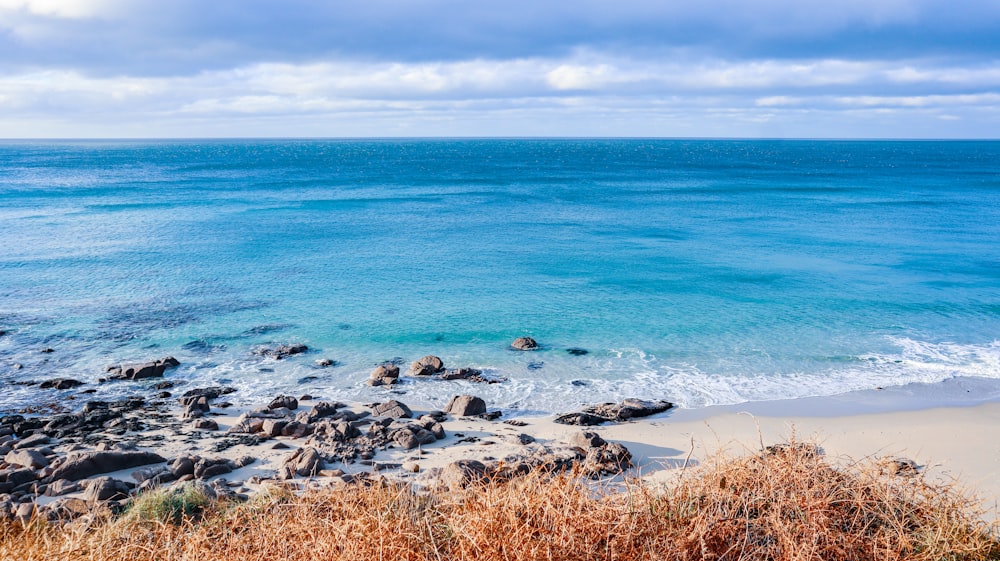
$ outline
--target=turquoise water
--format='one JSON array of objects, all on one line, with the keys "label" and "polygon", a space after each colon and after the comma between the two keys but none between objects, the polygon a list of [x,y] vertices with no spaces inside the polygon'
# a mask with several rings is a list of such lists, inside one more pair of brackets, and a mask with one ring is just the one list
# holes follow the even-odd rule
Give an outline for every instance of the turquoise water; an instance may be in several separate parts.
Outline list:
[{"label": "turquoise water", "polygon": [[[229,382],[247,404],[282,391],[365,401],[383,400],[388,390],[363,384],[376,362],[438,354],[450,366],[475,366],[509,381],[493,385],[409,380],[397,388],[412,401],[440,407],[454,393],[472,391],[510,412],[561,412],[582,403],[632,396],[668,399],[689,407],[829,394],[965,376],[1000,377],[1000,142],[873,142],[624,140],[346,140],[312,141],[0,142],[0,330],[0,379],[6,382],[0,409],[73,394],[10,383],[66,375],[94,383],[108,363],[173,355],[184,363],[167,377],[192,384]],[[250,354],[257,344],[306,342],[314,351],[280,362]],[[532,335],[544,348],[519,354],[506,346],[519,335]],[[96,385],[99,397],[134,392],[135,384]],[[317,358],[335,359],[335,368],[316,368]]]}]

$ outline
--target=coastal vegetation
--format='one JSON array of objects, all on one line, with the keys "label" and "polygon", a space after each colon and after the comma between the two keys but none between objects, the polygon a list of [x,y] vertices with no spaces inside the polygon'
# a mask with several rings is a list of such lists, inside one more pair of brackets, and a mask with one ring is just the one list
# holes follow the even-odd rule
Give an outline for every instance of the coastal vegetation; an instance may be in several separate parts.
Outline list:
[{"label": "coastal vegetation", "polygon": [[677,470],[673,483],[660,487],[637,480],[597,485],[575,472],[547,473],[538,470],[519,477],[426,489],[380,480],[297,494],[276,485],[242,502],[208,501],[190,487],[154,491],[134,499],[120,512],[80,518],[70,523],[6,520],[0,523],[0,560],[114,560],[301,559],[415,560],[472,559],[479,561],[510,560],[688,559],[851,560],[959,560],[1000,559],[1000,533],[973,494],[919,473],[906,463],[851,462],[826,457],[818,447],[793,442],[738,456],[720,456]]}]

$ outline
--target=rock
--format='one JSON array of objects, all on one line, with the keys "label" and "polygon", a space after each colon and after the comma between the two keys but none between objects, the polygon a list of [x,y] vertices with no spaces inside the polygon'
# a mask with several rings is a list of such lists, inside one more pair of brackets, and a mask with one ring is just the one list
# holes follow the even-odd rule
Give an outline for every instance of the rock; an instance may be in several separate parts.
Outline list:
[{"label": "rock", "polygon": [[[186,405],[201,398],[205,398],[208,402],[221,396],[236,392],[236,388],[228,386],[210,386],[212,387],[198,388],[186,391],[178,401],[182,405]],[[157,384],[158,387],[163,384]]]},{"label": "rock", "polygon": [[478,397],[467,395],[457,395],[452,397],[445,409],[449,413],[460,416],[472,416],[486,413],[486,405],[484,400]]},{"label": "rock", "polygon": [[219,425],[215,420],[202,418],[194,420],[192,424],[192,428],[199,430],[215,431],[219,430]]},{"label": "rock", "polygon": [[310,410],[308,416],[309,422],[315,422],[320,419],[332,416],[336,414],[339,408],[345,407],[344,404],[337,402],[333,403],[324,401],[316,403]]},{"label": "rock", "polygon": [[52,501],[45,508],[47,516],[50,520],[70,520],[78,518],[90,512],[90,508],[87,502],[79,498],[67,497]]},{"label": "rock", "polygon": [[206,396],[200,396],[196,398],[182,398],[187,400],[182,416],[187,419],[198,418],[203,416],[211,410]]},{"label": "rock", "polygon": [[313,433],[314,427],[310,424],[293,421],[286,424],[281,430],[281,435],[286,437],[295,438],[302,438]]},{"label": "rock", "polygon": [[522,351],[534,350],[538,348],[538,344],[533,338],[529,337],[519,337],[511,343],[511,348]]},{"label": "rock", "polygon": [[392,400],[387,402],[377,404],[371,407],[373,415],[392,418],[412,418],[412,411],[404,404],[396,400]]},{"label": "rock", "polygon": [[71,481],[77,481],[97,474],[111,472],[166,461],[163,457],[151,452],[139,451],[100,451],[96,452],[74,452],[56,462],[46,480],[67,479]]},{"label": "rock", "polygon": [[599,447],[605,445],[606,441],[601,436],[595,432],[589,431],[577,432],[571,437],[569,442],[572,446],[576,446],[585,449]]},{"label": "rock", "polygon": [[44,381],[38,386],[43,389],[51,388],[61,390],[70,389],[84,384],[78,380],[67,378],[60,378]]},{"label": "rock", "polygon": [[13,448],[16,449],[31,448],[47,444],[50,442],[50,438],[43,433],[36,433],[17,441],[13,444]]},{"label": "rock", "polygon": [[439,357],[431,355],[427,355],[416,361],[411,364],[410,371],[411,375],[418,376],[424,376],[436,374],[444,371],[445,369],[443,362]]},{"label": "rock", "polygon": [[54,348],[50,348],[46,347],[48,348],[43,348],[39,350],[40,353],[45,354],[50,354],[55,352]]},{"label": "rock", "polygon": [[39,469],[49,466],[49,461],[45,456],[36,450],[32,449],[23,449],[9,452],[4,458],[4,461],[9,464],[34,469]]},{"label": "rock", "polygon": [[268,419],[263,421],[261,432],[270,437],[274,437],[281,436],[283,428],[288,424],[288,420],[278,419]]},{"label": "rock", "polygon": [[586,349],[573,347],[566,349],[567,353],[574,356],[584,356],[590,353]]},{"label": "rock", "polygon": [[194,463],[193,472],[194,477],[198,479],[205,479],[232,472],[234,468],[234,464],[230,460],[222,458],[214,459],[204,458],[200,458]]},{"label": "rock", "polygon": [[110,374],[109,379],[116,379],[137,380],[156,377],[162,377],[166,369],[178,366],[181,363],[172,357],[166,357],[155,361],[131,364],[123,364],[119,366],[110,366],[106,371]]},{"label": "rock", "polygon": [[335,365],[336,361],[326,358],[322,359],[315,360],[316,365],[320,367],[330,367]]},{"label": "rock", "polygon": [[46,489],[45,495],[52,497],[59,496],[79,491],[80,489],[79,485],[75,482],[64,479],[58,479],[49,484]]},{"label": "rock", "polygon": [[182,456],[175,459],[169,464],[170,472],[174,478],[180,478],[189,475],[193,476],[194,472],[195,464],[198,459],[197,457]]},{"label": "rock", "polygon": [[290,345],[283,345],[273,348],[261,348],[254,351],[254,354],[279,360],[283,359],[289,356],[303,353],[307,351],[308,347],[303,344],[292,344]]},{"label": "rock", "polygon": [[153,482],[165,482],[174,479],[169,466],[156,466],[152,467],[141,468],[131,473],[132,479],[139,483],[143,483],[148,481]]},{"label": "rock", "polygon": [[17,505],[14,510],[14,518],[24,521],[26,521],[30,519],[34,513],[35,509],[35,504],[32,502],[25,502]]},{"label": "rock", "polygon": [[394,384],[398,381],[399,373],[399,368],[397,365],[386,363],[375,368],[370,375],[369,384],[373,386],[390,385]]},{"label": "rock", "polygon": [[593,477],[597,477],[603,474],[618,474],[631,467],[631,453],[622,445],[618,443],[612,442],[588,450],[583,466],[584,471]]},{"label": "rock", "polygon": [[452,369],[447,369],[441,376],[441,380],[452,380],[471,379],[482,375],[482,371],[474,368],[454,368]]},{"label": "rock", "polygon": [[244,415],[233,425],[227,430],[227,434],[253,434],[261,431],[265,420],[260,418],[247,417]]},{"label": "rock", "polygon": [[282,475],[287,479],[297,475],[305,477],[317,475],[316,474],[325,467],[325,461],[319,452],[314,447],[306,447],[298,450],[288,457],[283,464]]},{"label": "rock", "polygon": [[0,478],[15,488],[25,484],[36,480],[36,474],[34,470],[30,468],[14,468],[16,469],[11,469],[0,471]]},{"label": "rock", "polygon": [[441,474],[442,481],[450,488],[454,490],[461,489],[469,486],[484,483],[487,479],[487,469],[484,463],[474,460],[462,459],[448,464],[443,470]]},{"label": "rock", "polygon": [[271,401],[267,408],[271,410],[282,408],[286,408],[289,410],[294,410],[298,408],[298,401],[295,397],[284,395],[279,395]]},{"label": "rock", "polygon": [[598,425],[609,421],[609,419],[586,413],[571,413],[558,416],[553,422],[570,425],[589,426]]},{"label": "rock", "polygon": [[391,432],[391,437],[394,442],[403,448],[409,450],[421,445],[425,445],[433,443],[437,440],[436,436],[428,430],[416,424],[410,424],[406,426],[396,429]]},{"label": "rock", "polygon": [[406,472],[413,473],[420,473],[420,467],[418,463],[410,461],[412,462],[405,462],[401,464],[401,469]]},{"label": "rock", "polygon": [[619,403],[604,403],[585,408],[583,412],[566,414],[560,416],[555,419],[557,423],[573,425],[591,426],[609,422],[620,422],[635,418],[644,417],[665,411],[673,407],[672,403],[660,400],[656,401],[650,401],[635,399],[627,399]]},{"label": "rock", "polygon": [[131,490],[129,486],[123,481],[108,477],[100,477],[92,480],[86,484],[86,491],[83,497],[85,501],[92,503],[100,501],[117,500],[128,498]]},{"label": "rock", "polygon": [[631,398],[618,403],[604,403],[584,409],[584,412],[603,417],[612,421],[624,421],[633,418],[643,417],[659,413],[667,410],[673,407],[672,403],[660,400],[656,401],[650,401]]}]

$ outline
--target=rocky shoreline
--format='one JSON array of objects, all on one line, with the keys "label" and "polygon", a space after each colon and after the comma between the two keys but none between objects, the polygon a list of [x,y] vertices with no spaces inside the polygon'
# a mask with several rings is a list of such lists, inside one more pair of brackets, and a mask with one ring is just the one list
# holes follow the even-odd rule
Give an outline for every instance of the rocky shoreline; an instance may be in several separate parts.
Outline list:
[{"label": "rocky shoreline", "polygon": [[[593,478],[622,473],[632,465],[632,454],[620,443],[608,442],[591,430],[573,430],[564,440],[538,439],[523,430],[524,421],[502,421],[502,411],[490,410],[484,400],[473,395],[454,395],[444,411],[414,411],[400,400],[351,405],[310,396],[278,395],[260,408],[236,411],[225,398],[237,390],[224,386],[194,388],[174,395],[176,382],[167,380],[148,386],[151,394],[114,401],[87,400],[78,412],[49,415],[5,415],[0,421],[0,517],[27,519],[36,515],[53,521],[124,509],[136,494],[162,487],[194,484],[209,496],[243,500],[272,484],[303,490],[335,485],[364,484],[383,478],[411,481],[423,486],[461,486],[486,478],[513,478],[538,468],[552,471],[572,469]],[[557,417],[555,422],[585,427],[651,415],[672,408],[672,403],[634,400],[602,404]],[[427,356],[412,363],[408,375],[496,383],[502,381],[468,368],[447,369],[439,357]],[[157,378],[180,363],[170,356],[144,363],[110,366],[104,380],[130,381]],[[400,377],[399,364],[383,363],[374,369],[368,383],[373,386],[392,386]],[[283,345],[258,352],[276,360],[308,350],[304,345]],[[41,387],[72,389],[83,384],[69,377],[43,381]],[[511,349],[530,351],[539,346],[531,338],[518,338]]]}]

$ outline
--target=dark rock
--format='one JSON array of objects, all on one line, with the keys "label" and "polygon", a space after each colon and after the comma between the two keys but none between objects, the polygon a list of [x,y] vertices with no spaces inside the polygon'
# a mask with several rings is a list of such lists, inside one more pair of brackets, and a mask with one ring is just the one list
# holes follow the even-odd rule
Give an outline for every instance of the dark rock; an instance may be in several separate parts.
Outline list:
[{"label": "dark rock", "polygon": [[46,435],[42,433],[36,433],[15,442],[12,447],[16,449],[30,448],[44,445],[49,443],[51,439]]},{"label": "dark rock", "polygon": [[298,401],[295,397],[284,395],[279,395],[271,401],[267,408],[272,410],[282,408],[286,408],[290,410],[294,410],[298,408]]},{"label": "dark rock", "polygon": [[31,449],[23,449],[9,452],[3,459],[7,464],[29,468],[37,470],[49,466],[49,461],[45,456],[37,450]]},{"label": "dark rock", "polygon": [[59,479],[66,479],[75,481],[103,473],[107,473],[154,463],[165,462],[164,458],[152,452],[128,451],[117,452],[113,451],[99,451],[95,452],[74,452],[56,462],[46,480],[53,481]]},{"label": "dark rock", "polygon": [[588,449],[586,458],[583,465],[584,471],[593,477],[597,477],[604,474],[618,474],[631,467],[631,453],[623,445],[613,442],[601,446]]},{"label": "dark rock", "polygon": [[567,353],[574,356],[581,356],[589,354],[588,350],[581,348],[577,348],[573,347],[575,348],[570,348],[566,349]]},{"label": "dark rock", "polygon": [[297,475],[305,477],[314,476],[325,467],[325,462],[321,454],[314,447],[306,447],[298,450],[286,459],[281,470],[281,475],[287,479]]},{"label": "dark rock", "polygon": [[36,480],[36,473],[30,468],[17,468],[13,469],[8,469],[0,471],[0,481],[8,483],[13,487],[17,487]]},{"label": "dark rock", "polygon": [[468,460],[466,459],[457,461],[447,465],[442,472],[441,477],[442,481],[452,489],[461,489],[473,485],[482,483],[487,480],[487,469],[484,463],[474,460]]},{"label": "dark rock", "polygon": [[290,345],[283,345],[273,348],[261,348],[254,351],[257,355],[280,360],[292,355],[300,354],[306,352],[309,348],[303,344],[292,344]]},{"label": "dark rock", "polygon": [[518,350],[525,351],[530,350],[534,350],[538,348],[538,344],[533,338],[529,337],[519,337],[511,343],[511,348]]},{"label": "dark rock", "polygon": [[412,411],[404,404],[396,400],[392,400],[387,402],[377,404],[371,407],[373,415],[377,416],[393,418],[412,418]]},{"label": "dark rock", "polygon": [[398,381],[399,373],[399,366],[392,364],[382,364],[374,369],[370,375],[370,378],[368,384],[373,386],[390,385],[394,384]]},{"label": "dark rock", "polygon": [[281,435],[292,438],[302,438],[311,434],[312,434],[314,429],[312,425],[311,425],[294,421],[285,425],[281,430]]},{"label": "dark rock", "polygon": [[64,479],[60,479],[52,482],[46,487],[45,496],[55,497],[79,491],[80,489],[79,485],[75,482]]},{"label": "dark rock", "polygon": [[73,520],[89,513],[90,508],[87,502],[82,499],[70,497],[66,497],[52,501],[45,508],[47,518],[51,521],[56,521]]},{"label": "dark rock", "polygon": [[484,400],[478,397],[467,395],[457,395],[452,397],[445,409],[449,413],[460,416],[472,416],[486,413],[486,405]]},{"label": "dark rock", "polygon": [[631,398],[618,403],[605,403],[597,405],[584,409],[584,412],[602,417],[612,421],[623,421],[635,418],[643,417],[659,413],[667,410],[673,407],[672,403],[665,401],[650,401]]},{"label": "dark rock", "polygon": [[330,367],[336,365],[336,361],[326,358],[322,359],[315,360],[316,365],[320,367]]},{"label": "dark rock", "polygon": [[215,420],[202,418],[194,420],[192,424],[192,428],[199,430],[215,431],[219,430],[219,425]]},{"label": "dark rock", "polygon": [[527,364],[527,368],[530,370],[538,370],[544,367],[544,362],[540,361],[532,361]]},{"label": "dark rock", "polygon": [[309,375],[311,376],[306,376],[299,379],[297,381],[298,384],[305,384],[310,383],[319,379],[317,376],[313,376]]},{"label": "dark rock", "polygon": [[239,420],[227,430],[227,434],[253,434],[261,431],[264,423],[264,419],[241,416]]},{"label": "dark rock", "polygon": [[175,459],[169,464],[169,468],[172,475],[176,478],[194,474],[195,464],[199,458],[195,457],[183,456]]},{"label": "dark rock", "polygon": [[571,385],[578,387],[584,387],[589,385],[590,384],[586,381],[582,380],[573,380],[572,382],[571,380]]},{"label": "dark rock", "polygon": [[51,388],[61,390],[70,389],[82,385],[84,383],[74,379],[66,378],[61,378],[44,381],[38,386],[43,389]]},{"label": "dark rock", "polygon": [[118,500],[128,498],[131,490],[129,486],[123,481],[107,477],[101,477],[94,479],[86,484],[86,491],[84,495],[84,500],[91,503],[101,501]]},{"label": "dark rock", "polygon": [[600,435],[595,432],[589,431],[582,431],[574,434],[570,439],[570,445],[586,449],[603,446],[606,442]]},{"label": "dark rock", "polygon": [[412,363],[410,369],[410,373],[415,376],[424,376],[436,374],[444,371],[445,369],[443,361],[438,356],[428,355]]},{"label": "dark rock", "polygon": [[54,349],[50,348],[44,348],[39,350],[40,353],[47,354],[53,353],[55,352]]},{"label": "dark rock", "polygon": [[482,375],[482,371],[474,368],[454,368],[452,369],[447,369],[441,376],[441,380],[458,380],[474,378]]},{"label": "dark rock", "polygon": [[137,380],[156,377],[162,377],[166,369],[175,367],[180,364],[174,357],[166,357],[158,360],[144,363],[126,364],[108,367],[107,371],[110,375],[107,379],[116,379]]},{"label": "dark rock", "polygon": [[474,416],[488,421],[494,421],[502,416],[502,411],[498,410],[491,411],[481,414]]},{"label": "dark rock", "polygon": [[162,381],[155,384],[152,388],[159,390],[165,390],[173,388],[177,384],[173,381]]},{"label": "dark rock", "polygon": [[227,459],[216,459],[200,458],[194,465],[193,475],[198,479],[205,479],[232,472],[234,467],[231,461]]},{"label": "dark rock", "polygon": [[236,392],[236,388],[228,386],[211,386],[213,387],[198,388],[186,391],[179,400],[180,405],[185,405],[190,402],[203,397],[210,401],[221,396]]},{"label": "dark rock", "polygon": [[609,419],[586,413],[571,413],[558,416],[553,422],[570,425],[589,426],[598,425],[609,421]]}]

